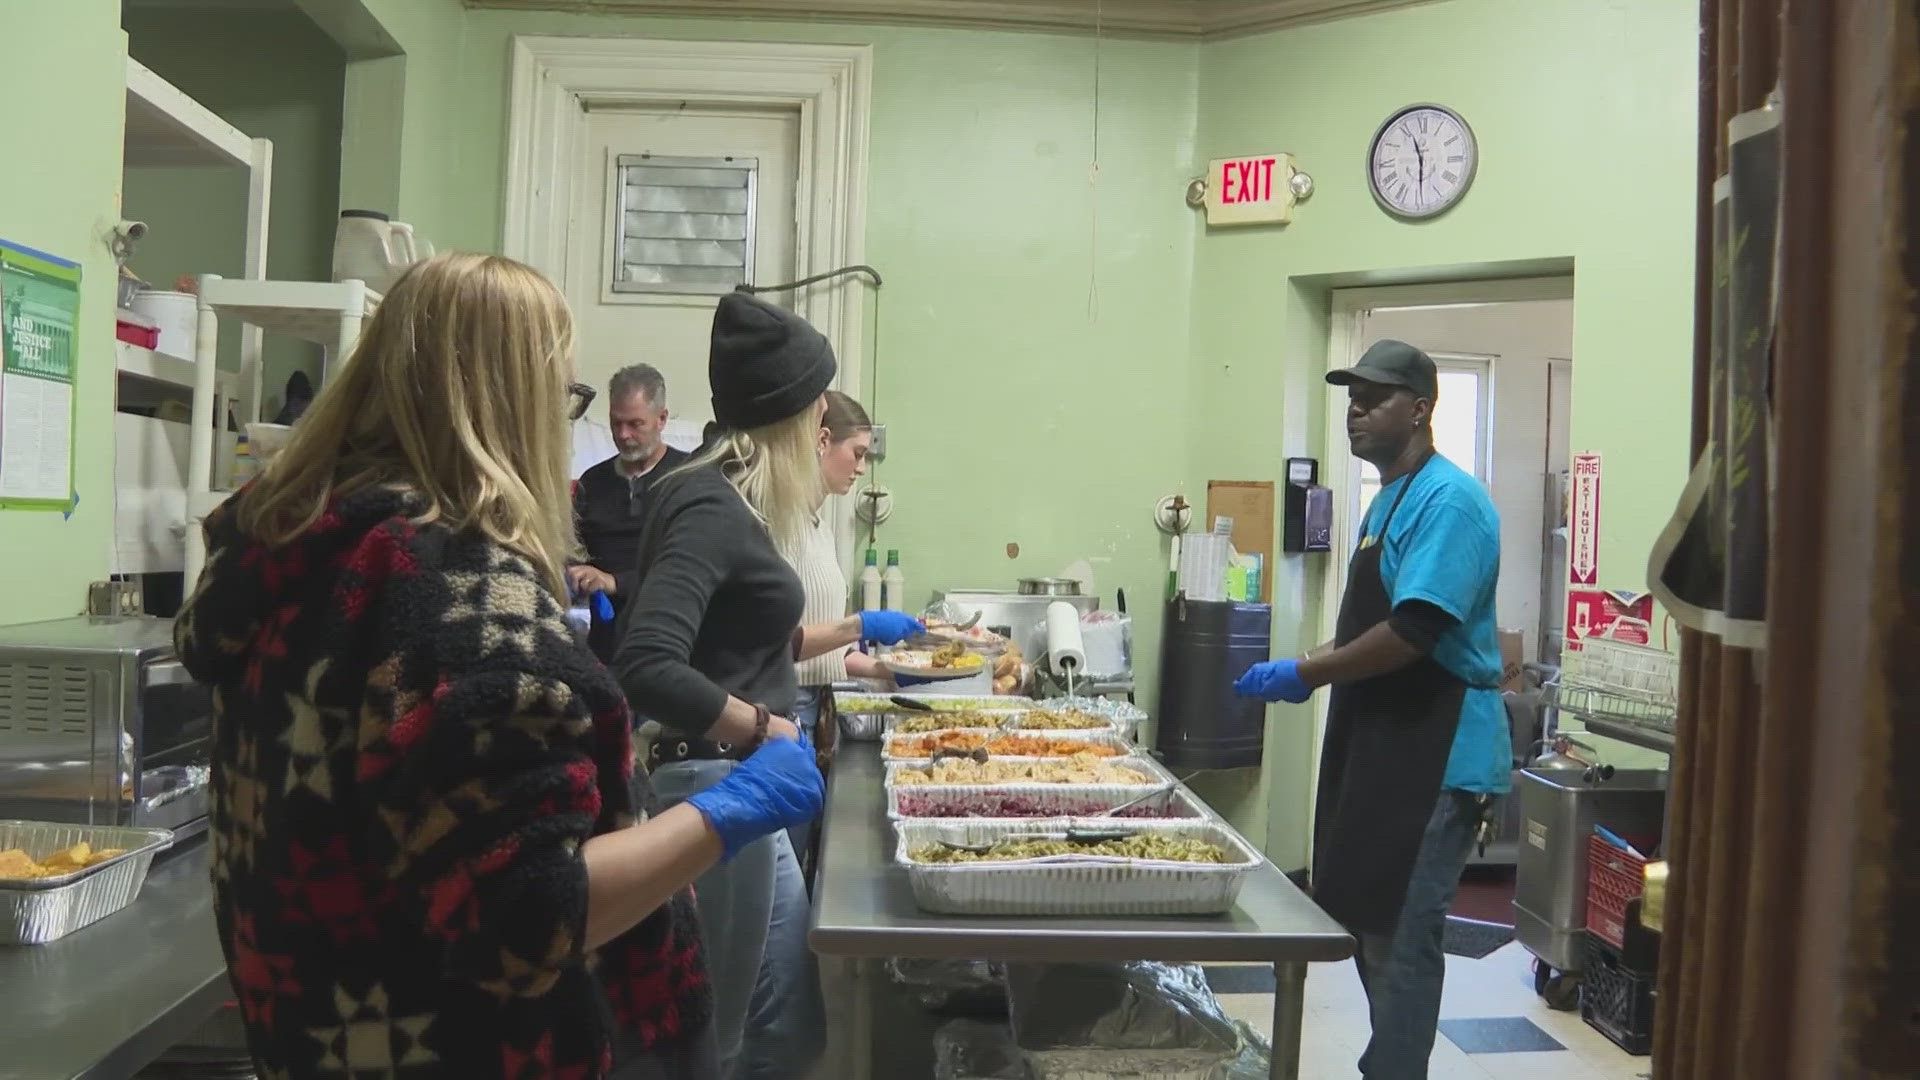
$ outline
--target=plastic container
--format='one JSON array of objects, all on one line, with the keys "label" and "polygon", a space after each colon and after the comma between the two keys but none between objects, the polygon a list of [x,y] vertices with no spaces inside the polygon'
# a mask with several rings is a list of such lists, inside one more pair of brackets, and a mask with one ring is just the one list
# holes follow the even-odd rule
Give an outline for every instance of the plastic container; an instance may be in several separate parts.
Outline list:
[{"label": "plastic container", "polygon": [[38,945],[57,940],[125,908],[137,897],[156,854],[172,844],[173,834],[168,830],[8,820],[0,822],[0,850],[20,848],[36,859],[83,842],[98,850],[121,848],[125,853],[71,874],[28,881],[0,880],[0,945]]},{"label": "plastic container", "polygon": [[1626,967],[1617,951],[1593,934],[1588,934],[1580,994],[1580,1013],[1586,1022],[1629,1054],[1646,1055],[1652,1051],[1655,975],[1635,973]]},{"label": "plastic container", "polygon": [[864,567],[859,576],[861,600],[861,611],[883,610],[883,578],[877,562],[878,554],[875,549],[870,548],[866,550]]},{"label": "plastic container", "polygon": [[900,553],[896,548],[888,551],[886,568],[882,576],[882,605],[887,610],[904,611],[906,582],[900,563]]},{"label": "plastic container", "polygon": [[159,329],[154,350],[181,359],[195,360],[198,316],[198,297],[192,293],[146,290],[135,295],[131,308],[135,313],[151,319]]},{"label": "plastic container", "polygon": [[118,340],[146,349],[157,349],[160,331],[157,322],[150,318],[128,310],[119,310],[116,314],[116,336]]},{"label": "plastic container", "polygon": [[251,422],[244,425],[244,436],[258,465],[263,466],[270,462],[286,445],[293,433],[293,426],[261,422]]},{"label": "plastic container", "polygon": [[1644,870],[1648,860],[1618,848],[1596,833],[1589,837],[1588,861],[1589,865],[1586,926],[1591,933],[1617,949],[1624,948],[1628,905],[1644,893]]}]

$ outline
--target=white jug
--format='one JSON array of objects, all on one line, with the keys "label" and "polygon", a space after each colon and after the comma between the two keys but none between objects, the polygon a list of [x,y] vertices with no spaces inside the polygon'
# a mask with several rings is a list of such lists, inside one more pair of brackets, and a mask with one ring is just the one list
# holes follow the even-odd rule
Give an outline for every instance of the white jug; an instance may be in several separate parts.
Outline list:
[{"label": "white jug", "polygon": [[390,222],[392,246],[399,257],[397,261],[402,269],[416,262],[432,258],[434,254],[434,248],[430,241],[417,237],[413,227],[406,222]]},{"label": "white jug", "polygon": [[337,228],[333,264],[334,281],[361,280],[376,292],[384,292],[398,274],[398,268],[409,264],[402,261],[393,241],[392,226],[385,214],[367,210],[346,210],[341,213]]}]

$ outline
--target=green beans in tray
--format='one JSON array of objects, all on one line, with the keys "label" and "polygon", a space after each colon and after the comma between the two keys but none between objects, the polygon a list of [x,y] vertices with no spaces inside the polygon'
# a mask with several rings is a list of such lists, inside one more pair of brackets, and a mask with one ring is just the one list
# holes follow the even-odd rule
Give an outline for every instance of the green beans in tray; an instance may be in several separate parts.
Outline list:
[{"label": "green beans in tray", "polygon": [[901,733],[920,733],[952,729],[1000,729],[1014,713],[991,713],[976,711],[943,711],[938,713],[900,714],[893,724],[891,730]]},{"label": "green beans in tray", "polygon": [[909,857],[915,862],[929,864],[1022,861],[1068,856],[1117,858],[1141,860],[1214,864],[1237,864],[1239,860],[1228,850],[1200,839],[1149,833],[1139,833],[1122,839],[1101,841],[1096,843],[1077,843],[1062,839],[1012,839],[995,845],[983,854],[936,843],[918,846],[910,850]]}]

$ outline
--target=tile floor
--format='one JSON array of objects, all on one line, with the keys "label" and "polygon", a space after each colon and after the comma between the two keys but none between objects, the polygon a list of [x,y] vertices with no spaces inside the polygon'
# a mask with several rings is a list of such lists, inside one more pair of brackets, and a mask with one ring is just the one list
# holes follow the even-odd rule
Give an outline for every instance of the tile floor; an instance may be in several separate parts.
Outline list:
[{"label": "tile floor", "polygon": [[[1628,1055],[1582,1021],[1577,1012],[1552,1012],[1532,991],[1531,954],[1514,942],[1477,961],[1450,955],[1441,1013],[1443,1026],[1449,1018],[1525,1018],[1565,1049],[1468,1054],[1443,1034],[1437,1040],[1428,1080],[1641,1080],[1650,1073],[1650,1058]],[[1352,963],[1310,965],[1300,1071],[1301,1080],[1349,1080],[1358,1076],[1356,1063],[1369,1035],[1365,999]],[[1271,1020],[1271,995],[1226,993],[1219,996],[1228,1013],[1268,1032]],[[1489,1025],[1474,1025],[1485,1036]]]}]

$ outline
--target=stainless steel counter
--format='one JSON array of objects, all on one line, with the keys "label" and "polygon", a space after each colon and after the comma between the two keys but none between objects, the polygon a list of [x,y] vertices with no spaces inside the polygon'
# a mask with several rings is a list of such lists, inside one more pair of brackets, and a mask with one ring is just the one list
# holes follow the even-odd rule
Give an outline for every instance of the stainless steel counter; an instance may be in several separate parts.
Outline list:
[{"label": "stainless steel counter", "polygon": [[217,938],[209,877],[209,852],[203,839],[154,868],[133,906],[47,946],[0,948],[0,1080],[125,1080],[206,1021],[229,996],[226,966]]},{"label": "stainless steel counter", "polygon": [[885,816],[882,767],[876,746],[850,743],[836,758],[824,816],[822,848],[815,880],[810,944],[819,956],[850,960],[853,1002],[840,1042],[851,1049],[854,1078],[872,1077],[870,995],[880,990],[877,961],[890,957],[1039,961],[1131,960],[1266,962],[1274,964],[1276,979],[1272,1078],[1296,1078],[1306,963],[1339,961],[1352,956],[1355,941],[1269,862],[1248,881],[1233,912],[1217,917],[1113,918],[958,917],[929,915],[918,910],[904,873],[892,865],[893,832]]}]

